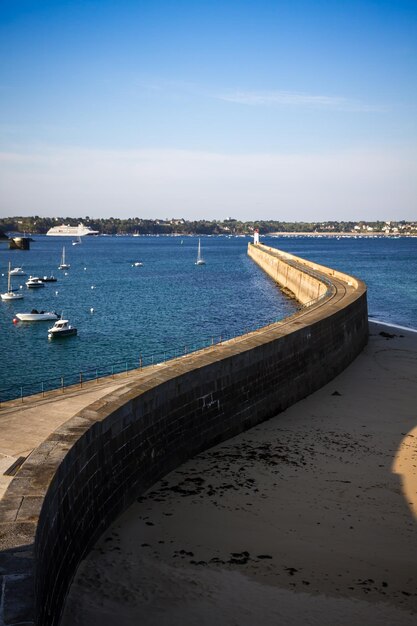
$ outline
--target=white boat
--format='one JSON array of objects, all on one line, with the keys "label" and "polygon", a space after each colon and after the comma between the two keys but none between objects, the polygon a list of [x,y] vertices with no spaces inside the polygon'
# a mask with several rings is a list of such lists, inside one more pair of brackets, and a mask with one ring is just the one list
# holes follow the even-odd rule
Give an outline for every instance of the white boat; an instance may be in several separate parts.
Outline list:
[{"label": "white boat", "polygon": [[29,288],[35,289],[39,288],[44,287],[44,282],[38,277],[36,277],[30,276],[28,280],[25,284]]},{"label": "white boat", "polygon": [[62,254],[61,258],[61,262],[58,268],[61,270],[65,270],[70,268],[70,264],[66,263],[65,254],[65,246],[63,246]]},{"label": "white boat", "polygon": [[12,290],[11,279],[11,264],[9,261],[8,274],[8,286],[7,291],[8,292],[1,294],[1,299],[4,301],[11,301],[19,299],[23,299],[23,293],[22,293],[18,291],[14,291]]},{"label": "white boat", "polygon": [[89,235],[98,235],[99,231],[94,230],[80,222],[78,226],[74,226],[63,224],[50,228],[45,235],[50,236],[62,236],[81,237]]},{"label": "white boat", "polygon": [[81,239],[79,235],[77,238],[77,239],[72,241],[72,245],[74,246],[82,244],[81,243]]},{"label": "white boat", "polygon": [[143,266],[143,262],[134,262],[132,266],[139,267]]},{"label": "white boat", "polygon": [[53,338],[58,338],[70,336],[77,334],[77,329],[69,324],[69,320],[61,319],[55,322],[54,326],[48,329],[48,338],[52,339]]},{"label": "white boat", "polygon": [[197,261],[196,259],[195,265],[205,265],[205,262],[201,255],[201,243],[199,238],[198,246]]},{"label": "white boat", "polygon": [[11,276],[26,276],[26,272],[24,271],[22,267],[16,267],[11,270],[10,273]]},{"label": "white boat", "polygon": [[28,322],[41,321],[54,320],[58,320],[60,316],[54,312],[48,312],[42,311],[38,312],[35,308],[29,313],[16,313],[16,317],[19,321]]}]

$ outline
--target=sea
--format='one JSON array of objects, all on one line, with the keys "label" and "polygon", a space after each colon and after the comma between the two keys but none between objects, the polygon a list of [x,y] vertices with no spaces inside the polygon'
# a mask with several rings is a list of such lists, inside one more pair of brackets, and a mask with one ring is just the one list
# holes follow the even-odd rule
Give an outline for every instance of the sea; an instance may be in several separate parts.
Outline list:
[{"label": "sea", "polygon": [[[35,236],[29,251],[9,250],[5,244],[0,244],[0,292],[7,291],[7,265],[23,266],[27,277],[12,277],[12,288],[23,290],[24,298],[11,303],[0,301],[0,337],[2,357],[0,361],[0,402],[69,384],[160,362],[244,333],[288,316],[297,310],[297,303],[282,294],[279,289],[247,255],[249,237],[201,236],[202,255],[207,264],[196,266],[198,237],[130,236],[84,237],[81,244],[73,246],[71,238]],[[417,330],[417,238],[394,238],[276,237],[264,236],[260,242],[356,276],[368,285],[369,318]],[[50,322],[16,323],[15,314],[33,309],[57,312],[78,328],[77,336],[56,340],[48,340]],[[41,276],[53,274],[58,280],[38,290],[28,289],[25,285],[28,275]],[[64,244],[70,269],[63,271],[58,269]]]}]

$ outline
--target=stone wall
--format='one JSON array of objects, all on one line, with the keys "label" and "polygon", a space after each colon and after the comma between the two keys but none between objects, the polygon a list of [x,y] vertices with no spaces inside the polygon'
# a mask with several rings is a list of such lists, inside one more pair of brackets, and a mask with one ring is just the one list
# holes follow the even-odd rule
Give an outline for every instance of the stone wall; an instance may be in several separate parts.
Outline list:
[{"label": "stone wall", "polygon": [[82,410],[55,432],[31,454],[14,479],[0,504],[2,553],[0,557],[3,579],[0,624],[34,624],[48,626],[58,624],[65,596],[80,561],[109,524],[137,497],[161,477],[195,454],[273,416],[320,387],[344,369],[365,346],[368,331],[365,284],[343,275],[331,276],[332,271],[293,257],[285,260],[285,253],[272,252],[264,246],[250,246],[249,254],[263,267],[268,266],[275,279],[288,288],[293,287],[301,301],[311,300],[311,295],[320,294],[319,299],[290,318],[222,344],[143,371],[137,379]]}]

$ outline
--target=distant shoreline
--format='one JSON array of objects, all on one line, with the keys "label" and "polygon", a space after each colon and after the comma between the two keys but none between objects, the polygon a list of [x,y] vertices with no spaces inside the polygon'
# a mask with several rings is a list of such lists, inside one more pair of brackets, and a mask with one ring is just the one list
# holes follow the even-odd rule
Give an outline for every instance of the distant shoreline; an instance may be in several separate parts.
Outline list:
[{"label": "distant shoreline", "polygon": [[[334,232],[328,232],[282,231],[280,232],[270,232],[260,233],[260,238],[269,237],[298,237],[333,238],[394,238],[417,238],[417,234],[391,233],[387,234],[380,232],[346,232],[342,231]],[[111,234],[105,233],[99,233],[98,235],[90,236],[87,238],[100,237],[174,237],[178,238],[197,237],[249,238],[253,238],[253,233],[236,234],[218,233],[202,233],[198,232],[176,233],[152,233],[152,232],[137,234],[123,232]],[[46,233],[31,232],[29,236],[46,236]],[[27,235],[20,233],[12,233],[12,237],[22,237]],[[59,236],[62,238],[72,239],[71,235]],[[8,243],[8,239],[0,240],[0,243]]]},{"label": "distant shoreline", "polygon": [[417,235],[411,234],[397,234],[391,233],[387,234],[380,232],[338,232],[333,231],[329,232],[304,232],[298,231],[290,232],[284,231],[282,232],[272,232],[265,234],[261,234],[261,236],[288,237],[329,237],[352,238],[354,237],[359,238],[367,237],[368,238],[398,238],[407,237],[416,238]]}]

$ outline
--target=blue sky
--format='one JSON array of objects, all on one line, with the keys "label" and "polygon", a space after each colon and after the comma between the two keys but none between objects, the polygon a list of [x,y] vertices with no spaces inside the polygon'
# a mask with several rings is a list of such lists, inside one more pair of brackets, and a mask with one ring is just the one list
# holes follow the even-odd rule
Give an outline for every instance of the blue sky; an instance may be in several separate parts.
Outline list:
[{"label": "blue sky", "polygon": [[0,215],[64,215],[220,218],[306,220],[343,219],[417,219],[417,1],[269,1],[87,0],[81,1],[1,0],[0,9]]}]

